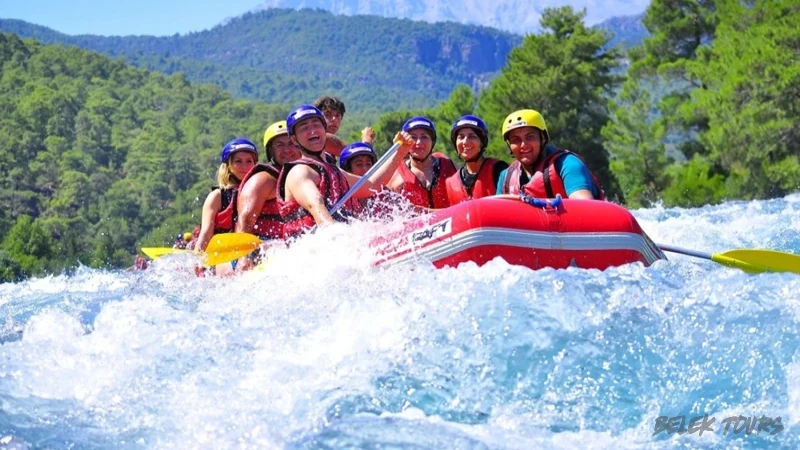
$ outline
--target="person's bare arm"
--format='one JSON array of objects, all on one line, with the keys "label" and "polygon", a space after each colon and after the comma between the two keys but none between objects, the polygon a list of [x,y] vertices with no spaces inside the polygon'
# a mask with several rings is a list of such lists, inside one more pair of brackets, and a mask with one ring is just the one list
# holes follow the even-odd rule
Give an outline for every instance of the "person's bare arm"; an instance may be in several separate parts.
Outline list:
[{"label": "person's bare arm", "polygon": [[399,193],[402,191],[403,181],[402,175],[396,170],[394,174],[390,179],[390,181],[385,185],[388,189],[394,192]]},{"label": "person's bare arm", "polygon": [[569,194],[568,198],[573,199],[586,199],[590,200],[594,199],[594,197],[591,192],[590,190],[584,189],[580,189]]},{"label": "person's bare arm", "polygon": [[319,174],[309,166],[305,165],[296,165],[291,169],[287,175],[285,186],[286,192],[286,201],[294,200],[310,214],[311,214],[318,226],[322,226],[331,224],[335,221],[327,210],[323,196],[317,187],[319,183]]},{"label": "person's bare arm", "polygon": [[368,126],[363,129],[362,128],[361,135],[362,141],[371,145],[373,144],[376,137],[376,132],[370,127]]},{"label": "person's bare arm", "polygon": [[327,133],[326,138],[326,142],[325,146],[324,151],[334,156],[338,157],[341,153],[344,147],[345,147],[345,143],[337,136],[331,133]]},{"label": "person's bare arm", "polygon": [[[238,218],[235,230],[237,232],[253,233],[257,219],[265,203],[275,197],[275,192],[277,180],[267,172],[259,172],[248,179],[246,184],[241,186],[238,196],[237,203]],[[253,264],[248,255],[240,258],[236,267],[236,271],[245,271],[250,269]]]},{"label": "person's bare arm", "polygon": [[214,234],[216,215],[219,211],[221,207],[221,189],[214,189],[207,197],[202,208],[201,225],[201,230],[195,244],[194,250],[205,251],[205,250]]},{"label": "person's bare arm", "polygon": [[240,187],[237,203],[238,218],[235,231],[240,232],[253,233],[255,224],[260,213],[263,207],[266,202],[275,198],[277,180],[267,172],[259,172],[248,179],[246,185]]},{"label": "person's bare arm", "polygon": [[[386,183],[395,172],[397,168],[407,155],[413,146],[413,142],[407,132],[400,132],[395,138],[395,142],[400,138],[403,142],[399,149],[394,153],[391,159],[380,166],[367,181],[362,184],[358,191],[354,192],[354,197],[361,198],[371,197],[376,189],[377,190]],[[345,172],[344,173],[352,187],[361,177]]]}]

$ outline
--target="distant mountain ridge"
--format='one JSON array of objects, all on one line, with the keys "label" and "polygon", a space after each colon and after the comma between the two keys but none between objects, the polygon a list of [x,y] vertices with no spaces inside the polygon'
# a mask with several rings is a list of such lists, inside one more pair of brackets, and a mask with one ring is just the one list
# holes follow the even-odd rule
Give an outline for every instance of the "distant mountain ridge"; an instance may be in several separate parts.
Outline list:
[{"label": "distant mountain ridge", "polygon": [[625,47],[629,47],[641,44],[644,39],[650,35],[642,22],[644,15],[643,13],[637,15],[613,17],[595,26],[612,33],[613,37],[609,44],[610,46],[621,44]]},{"label": "distant mountain ridge", "polygon": [[[191,81],[213,83],[240,97],[292,104],[310,101],[323,93],[342,96],[354,110],[380,112],[403,108],[420,108],[429,107],[446,98],[458,83],[466,84],[478,91],[504,66],[509,51],[521,42],[521,36],[485,27],[446,23],[435,24],[371,16],[340,16],[321,10],[270,9],[244,14],[206,31],[166,37],[67,35],[48,28],[17,20],[0,19],[0,31],[11,32],[46,43],[71,45],[124,59],[137,66],[166,73],[184,72]],[[617,35],[612,43],[622,40],[628,45],[640,42],[643,30],[639,16],[615,19],[599,26]]]},{"label": "distant mountain ridge", "polygon": [[649,4],[649,0],[566,0],[539,0],[535,2],[528,0],[339,0],[264,0],[255,10],[261,10],[275,8],[316,8],[342,15],[371,15],[429,22],[430,23],[450,21],[463,24],[482,25],[523,35],[538,32],[541,15],[546,8],[570,5],[577,10],[586,7],[588,25],[598,24],[615,16],[634,15],[642,13]]},{"label": "distant mountain ridge", "polygon": [[167,73],[184,72],[190,80],[217,84],[237,95],[272,102],[290,102],[306,101],[323,93],[345,95],[353,104],[375,110],[388,110],[411,106],[429,106],[446,97],[457,83],[464,83],[476,88],[490,79],[504,65],[508,52],[522,40],[520,36],[489,28],[451,23],[434,25],[421,22],[365,16],[337,16],[327,11],[273,9],[243,15],[211,29],[200,32],[166,37],[139,36],[109,37],[87,35],[69,36],[50,29],[15,20],[0,20],[0,31],[11,32],[46,43],[61,43],[120,57],[138,66]]}]

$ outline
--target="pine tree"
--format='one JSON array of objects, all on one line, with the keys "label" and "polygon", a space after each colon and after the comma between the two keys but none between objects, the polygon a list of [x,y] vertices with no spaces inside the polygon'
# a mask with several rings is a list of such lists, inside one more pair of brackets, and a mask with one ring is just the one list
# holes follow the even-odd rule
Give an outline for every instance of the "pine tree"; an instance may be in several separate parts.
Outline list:
[{"label": "pine tree", "polygon": [[612,157],[611,168],[619,182],[629,206],[635,207],[648,206],[657,201],[662,190],[668,185],[669,179],[666,173],[666,168],[669,163],[665,154],[663,122],[653,116],[655,107],[650,93],[633,79],[628,79],[623,85],[617,100],[610,101],[611,119],[602,130],[606,145]]},{"label": "pine tree", "polygon": [[500,134],[502,120],[511,112],[521,109],[536,109],[544,116],[552,142],[556,146],[569,149],[581,155],[589,167],[599,177],[608,197],[612,199],[622,199],[622,193],[609,167],[608,155],[604,146],[601,130],[608,120],[608,111],[605,96],[611,92],[618,80],[611,72],[620,65],[618,51],[604,49],[610,38],[604,31],[586,27],[584,23],[585,12],[574,12],[571,6],[545,10],[541,20],[542,34],[526,36],[522,44],[510,53],[508,63],[479,99],[479,113],[490,128],[491,142],[488,154],[507,158],[508,150]]},{"label": "pine tree", "polygon": [[800,166],[797,159],[800,154],[800,4],[791,0],[777,0],[746,5],[734,0],[719,0],[717,14],[719,23],[713,43],[698,50],[698,58],[687,65],[690,76],[696,77],[710,89],[695,91],[685,108],[700,111],[708,117],[709,130],[699,135],[703,145],[709,149],[713,162],[729,174],[727,182],[729,193],[738,198],[764,198],[784,195],[800,188]]}]

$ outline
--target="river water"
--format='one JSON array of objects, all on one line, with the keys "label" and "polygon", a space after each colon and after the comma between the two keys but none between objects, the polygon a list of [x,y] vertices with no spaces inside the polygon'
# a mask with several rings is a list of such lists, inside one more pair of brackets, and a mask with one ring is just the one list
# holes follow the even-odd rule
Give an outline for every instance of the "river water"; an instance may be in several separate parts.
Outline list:
[{"label": "river water", "polygon": [[[602,271],[577,269],[533,271],[495,260],[480,268],[472,264],[436,270],[426,261],[388,268],[371,267],[365,243],[373,229],[365,225],[330,227],[277,254],[266,270],[231,279],[198,278],[185,269],[190,257],[163,257],[145,272],[80,269],[75,273],[0,285],[0,448],[317,449],[346,448],[394,449],[677,448],[800,448],[800,276],[793,274],[748,274],[699,259],[675,255],[650,267],[630,265]],[[800,253],[800,194],[770,201],[732,202],[696,209],[646,209],[633,212],[653,241],[708,252],[737,248],[767,248]],[[705,432],[677,433],[678,421],[658,432],[670,417],[685,416],[686,420],[707,415]]]}]

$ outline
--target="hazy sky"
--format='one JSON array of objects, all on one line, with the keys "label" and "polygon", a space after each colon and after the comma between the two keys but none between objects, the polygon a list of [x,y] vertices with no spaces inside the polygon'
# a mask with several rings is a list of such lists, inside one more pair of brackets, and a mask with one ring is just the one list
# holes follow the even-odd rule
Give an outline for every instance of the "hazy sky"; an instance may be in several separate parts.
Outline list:
[{"label": "hazy sky", "polygon": [[259,4],[259,0],[0,0],[0,18],[9,19],[20,19],[32,23],[45,26],[67,34],[127,35],[132,34],[155,35],[171,35],[177,33],[185,33],[210,28],[228,18],[240,15],[254,8]]}]

